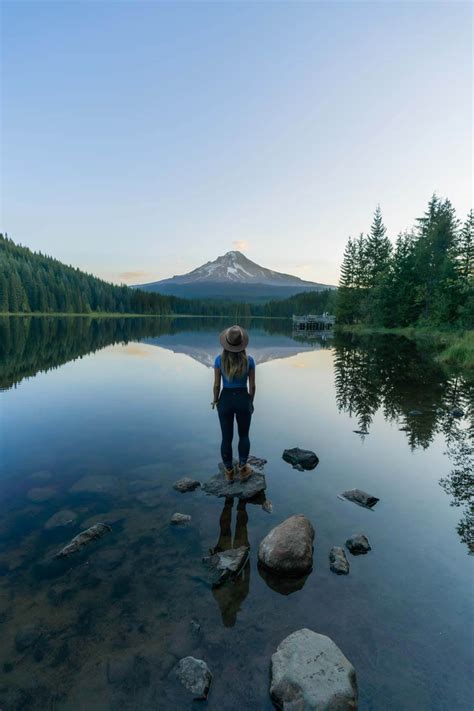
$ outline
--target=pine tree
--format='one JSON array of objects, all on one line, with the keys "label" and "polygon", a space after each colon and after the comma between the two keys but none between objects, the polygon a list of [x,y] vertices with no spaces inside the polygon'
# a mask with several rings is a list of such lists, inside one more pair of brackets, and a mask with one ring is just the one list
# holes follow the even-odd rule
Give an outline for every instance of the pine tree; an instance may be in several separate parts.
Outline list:
[{"label": "pine tree", "polygon": [[375,211],[371,229],[365,243],[365,247],[367,266],[367,286],[371,288],[375,287],[378,283],[380,279],[389,268],[392,249],[392,245],[386,234],[386,228],[383,222],[380,206],[379,204]]}]

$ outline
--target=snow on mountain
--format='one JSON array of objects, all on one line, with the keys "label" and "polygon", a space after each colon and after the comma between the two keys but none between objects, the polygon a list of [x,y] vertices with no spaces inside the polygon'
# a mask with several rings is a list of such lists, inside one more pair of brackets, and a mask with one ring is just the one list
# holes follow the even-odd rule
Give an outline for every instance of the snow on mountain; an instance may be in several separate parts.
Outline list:
[{"label": "snow on mountain", "polygon": [[256,284],[270,286],[292,286],[321,288],[325,286],[314,282],[305,281],[295,276],[278,272],[262,267],[249,259],[239,251],[230,251],[215,260],[208,262],[186,274],[180,275],[142,286],[146,288],[175,284],[175,285],[222,284]]}]

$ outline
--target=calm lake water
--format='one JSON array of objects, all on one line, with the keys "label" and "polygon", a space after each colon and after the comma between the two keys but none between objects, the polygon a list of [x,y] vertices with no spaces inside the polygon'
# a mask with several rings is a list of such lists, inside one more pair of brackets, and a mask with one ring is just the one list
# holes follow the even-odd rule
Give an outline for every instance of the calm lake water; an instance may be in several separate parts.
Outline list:
[{"label": "calm lake water", "polygon": [[[205,481],[218,471],[220,434],[216,411],[211,410],[213,360],[219,349],[217,334],[225,324],[217,320],[103,319],[1,319],[0,324],[0,706],[1,710],[202,709],[177,686],[172,671],[178,659],[189,654],[206,660],[214,676],[207,708],[228,711],[272,709],[268,693],[270,656],[286,635],[305,626],[332,638],[356,667],[362,710],[473,710],[473,610],[473,473],[474,391],[461,374],[446,372],[413,343],[398,337],[294,339],[289,322],[257,321],[250,323],[250,352],[257,362],[257,394],[251,432],[252,454],[266,458],[267,497],[273,504],[272,514],[253,503],[232,512],[232,533],[237,544],[248,537],[251,561],[235,584],[213,592],[202,559],[227,534],[224,501],[197,491],[179,495],[171,484],[185,475]],[[305,513],[316,528],[314,568],[301,589],[293,591],[261,576],[257,566],[257,545],[270,529],[294,513]],[[349,557],[350,575],[337,577],[329,570],[328,551],[358,531],[367,534],[373,549],[367,556]],[[113,531],[62,563],[50,558],[78,532],[99,521],[109,522]],[[312,448],[321,460],[315,471],[297,472],[280,458],[284,447]],[[338,498],[343,490],[359,487],[381,499],[372,511]],[[187,527],[171,527],[168,520],[176,510],[193,516]],[[50,517],[63,509],[67,524],[51,528]],[[461,407],[466,416],[457,419],[449,413],[453,406]]]}]

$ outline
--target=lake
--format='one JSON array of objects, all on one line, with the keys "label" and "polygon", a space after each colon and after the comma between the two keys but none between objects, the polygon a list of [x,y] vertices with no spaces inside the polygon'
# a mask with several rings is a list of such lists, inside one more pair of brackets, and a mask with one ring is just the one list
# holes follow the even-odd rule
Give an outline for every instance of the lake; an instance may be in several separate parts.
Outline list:
[{"label": "lake", "polygon": [[[270,657],[290,632],[306,627],[331,637],[357,669],[360,710],[467,710],[473,709],[473,471],[474,387],[462,374],[441,369],[429,348],[396,336],[294,338],[289,321],[259,320],[243,323],[250,331],[249,353],[256,359],[257,392],[251,431],[251,454],[268,459],[265,471],[271,514],[257,503],[225,508],[224,501],[198,490],[180,495],[171,485],[185,475],[204,482],[218,471],[220,433],[216,411],[211,410],[213,361],[219,351],[218,332],[227,324],[217,319],[171,319],[5,318],[0,320],[0,707],[4,710],[202,709],[175,682],[173,670],[179,658],[190,654],[207,662],[214,676],[207,708],[229,711],[273,709],[268,693]],[[257,547],[264,536],[277,524],[297,512],[309,517],[316,531],[313,571],[297,590],[269,579],[257,567]],[[250,543],[250,561],[235,584],[212,590],[202,558],[223,541]],[[350,575],[338,576],[329,571],[328,551],[359,531],[367,535],[373,549],[365,556],[349,556]],[[99,521],[110,524],[112,531],[62,562],[52,558],[75,534]],[[314,450],[321,461],[315,470],[299,472],[282,460],[282,449],[296,446]],[[381,499],[371,511],[339,498],[342,491],[358,487]],[[182,527],[169,525],[175,511],[191,515],[191,522]],[[462,418],[450,414],[455,405],[465,412]]]}]

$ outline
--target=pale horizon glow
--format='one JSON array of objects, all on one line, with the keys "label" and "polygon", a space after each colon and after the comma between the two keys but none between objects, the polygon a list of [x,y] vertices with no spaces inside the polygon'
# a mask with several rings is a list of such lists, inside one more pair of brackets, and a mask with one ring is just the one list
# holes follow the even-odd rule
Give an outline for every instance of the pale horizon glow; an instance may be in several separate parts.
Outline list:
[{"label": "pale horizon glow", "polygon": [[235,248],[260,265],[318,282],[336,284],[347,238],[369,230],[375,205],[380,204],[391,240],[416,222],[433,192],[450,199],[462,220],[472,205],[472,6],[470,2],[160,3],[91,3],[5,0],[2,4],[2,192],[1,229],[16,241],[116,283],[144,283],[183,274]]}]

